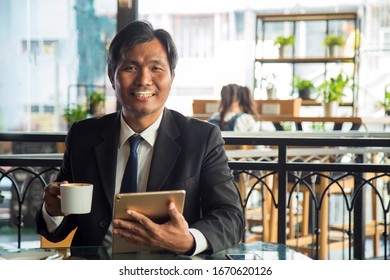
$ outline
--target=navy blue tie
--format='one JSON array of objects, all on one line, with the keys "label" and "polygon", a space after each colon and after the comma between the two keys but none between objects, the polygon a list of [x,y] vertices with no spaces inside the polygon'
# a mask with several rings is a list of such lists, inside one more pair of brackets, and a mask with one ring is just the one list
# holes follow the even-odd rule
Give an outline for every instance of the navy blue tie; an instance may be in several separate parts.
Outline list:
[{"label": "navy blue tie", "polygon": [[128,140],[130,148],[130,155],[128,159],[126,167],[122,181],[121,190],[120,192],[123,193],[133,192],[137,192],[138,188],[137,187],[137,171],[138,167],[137,150],[139,143],[144,139],[138,134],[133,134]]}]

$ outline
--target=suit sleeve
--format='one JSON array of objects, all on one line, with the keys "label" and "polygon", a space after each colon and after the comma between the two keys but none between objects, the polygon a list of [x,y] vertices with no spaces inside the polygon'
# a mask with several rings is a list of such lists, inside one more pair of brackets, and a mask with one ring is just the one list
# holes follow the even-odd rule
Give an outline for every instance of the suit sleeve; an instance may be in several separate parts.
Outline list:
[{"label": "suit sleeve", "polygon": [[[47,228],[47,226],[42,214],[42,205],[37,213],[36,218],[37,229],[37,233],[43,236],[47,239],[52,242],[58,242],[62,240],[67,237],[70,232],[77,226],[76,223],[71,216],[64,218],[62,222],[54,232],[50,233]],[[70,165],[70,149],[69,140],[71,137],[74,126],[72,126],[66,138],[66,147],[62,164],[61,168],[59,172],[55,181],[60,182],[66,180],[72,183],[72,176],[70,170],[71,170]]]},{"label": "suit sleeve", "polygon": [[202,164],[202,168],[200,178],[200,192],[202,219],[191,226],[201,231],[209,242],[212,252],[216,252],[231,246],[241,241],[244,233],[245,221],[241,204],[240,197],[234,183],[232,174],[228,165],[228,159],[224,149],[224,143],[219,129],[215,127],[210,131]]}]

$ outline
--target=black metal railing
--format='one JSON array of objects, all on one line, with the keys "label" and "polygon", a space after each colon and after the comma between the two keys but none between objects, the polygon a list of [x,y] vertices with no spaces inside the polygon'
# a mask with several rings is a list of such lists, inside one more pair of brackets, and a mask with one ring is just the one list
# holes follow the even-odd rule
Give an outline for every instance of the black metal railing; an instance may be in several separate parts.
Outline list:
[{"label": "black metal railing", "polygon": [[[366,236],[372,236],[375,243],[379,240],[383,253],[377,256],[385,259],[389,257],[388,247],[389,217],[389,198],[388,190],[390,166],[388,161],[390,148],[389,134],[381,133],[326,133],[318,134],[277,132],[272,134],[256,133],[241,134],[223,133],[227,149],[231,145],[240,145],[239,149],[228,150],[229,163],[241,193],[243,207],[247,215],[252,210],[255,214],[248,219],[246,241],[254,236],[261,240],[286,244],[316,259],[329,259],[329,253],[335,243],[329,232],[338,230],[343,258],[352,259],[366,259]],[[39,154],[23,155],[0,155],[0,181],[7,177],[12,183],[12,188],[16,191],[18,208],[17,225],[19,230],[18,243],[20,247],[20,233],[23,226],[23,207],[25,195],[34,182],[39,182],[41,190],[53,177],[61,162],[61,154]],[[17,142],[63,142],[66,134],[24,134],[0,133],[0,143],[4,141]],[[368,198],[376,200],[376,208],[372,210],[370,216],[378,210],[379,214],[375,216],[374,228],[369,230],[367,210],[373,205],[367,203]],[[329,214],[335,209],[341,213],[336,213],[342,221],[344,228],[323,219],[324,210]],[[312,148],[326,155],[320,159],[313,154],[306,154]],[[332,154],[339,149],[344,153],[341,158]],[[251,226],[261,228],[254,233],[249,233]],[[373,162],[373,156],[379,156],[381,161]],[[307,232],[304,237],[302,231],[304,226]],[[244,145],[253,149],[241,149]],[[351,161],[345,162],[346,154]],[[40,204],[42,198],[36,198]],[[21,177],[20,172],[26,173]],[[14,179],[19,176],[19,180]]]},{"label": "black metal railing", "polygon": [[[312,241],[304,248],[297,246],[297,250],[301,250],[315,258],[324,259],[328,257],[332,245],[329,238],[329,234],[324,232],[336,227],[323,220],[325,216],[321,215],[329,206],[328,199],[334,193],[342,197],[343,208],[346,212],[347,223],[344,229],[338,229],[346,240],[348,250],[347,259],[365,259],[365,241],[368,230],[366,226],[366,213],[367,189],[371,191],[371,196],[377,200],[377,208],[381,218],[380,223],[375,213],[376,232],[374,235],[376,239],[380,238],[384,247],[383,258],[388,259],[388,236],[389,226],[388,222],[389,210],[388,186],[390,170],[389,161],[390,144],[388,134],[377,135],[359,134],[321,134],[306,136],[302,134],[294,135],[286,133],[277,135],[267,136],[245,134],[237,135],[229,133],[224,133],[224,138],[227,145],[266,145],[262,148],[257,148],[258,152],[247,152],[241,151],[236,154],[237,161],[230,160],[229,165],[236,172],[244,172],[256,179],[247,187],[251,196],[255,187],[271,194],[273,204],[277,211],[277,242],[291,245],[295,243],[290,239],[294,239],[298,242],[303,239],[299,234],[287,240],[289,211],[293,211],[291,205],[295,194],[307,191],[310,208]],[[329,149],[333,154],[339,151],[348,156],[352,153],[356,153],[350,162],[332,161],[328,154],[325,161],[313,160],[313,154],[305,155],[312,160],[305,161],[299,156],[300,161],[296,162],[298,154],[294,153],[297,148],[301,153],[305,151],[316,151],[320,153],[324,150],[326,155]],[[265,183],[266,176],[274,176],[277,171],[277,178],[273,187]],[[353,182],[352,190],[347,192],[344,183],[348,179]],[[381,156],[382,162],[374,163],[370,158],[375,154]],[[266,147],[273,147],[276,152],[274,156],[270,157]],[[384,194],[378,188],[378,181],[387,188]],[[322,188],[315,190],[316,182],[321,181],[327,181],[322,183]],[[260,204],[264,213],[264,199],[262,194]],[[263,220],[262,227],[266,227],[265,217],[260,216],[259,220]],[[245,208],[249,197],[245,197],[242,204]],[[328,249],[324,249],[326,240]],[[298,227],[303,225],[298,223]]]},{"label": "black metal railing", "polygon": [[62,161],[62,154],[56,154],[56,143],[64,143],[66,133],[53,134],[49,133],[0,133],[0,145],[8,145],[10,153],[0,155],[0,182],[9,187],[11,194],[11,199],[7,202],[7,206],[2,205],[5,201],[4,194],[0,208],[3,212],[8,211],[8,215],[2,214],[10,221],[4,222],[12,227],[15,225],[17,229],[17,246],[21,249],[22,239],[22,229],[30,227],[35,229],[35,215],[42,202],[43,189],[49,182],[53,181],[57,174]]}]

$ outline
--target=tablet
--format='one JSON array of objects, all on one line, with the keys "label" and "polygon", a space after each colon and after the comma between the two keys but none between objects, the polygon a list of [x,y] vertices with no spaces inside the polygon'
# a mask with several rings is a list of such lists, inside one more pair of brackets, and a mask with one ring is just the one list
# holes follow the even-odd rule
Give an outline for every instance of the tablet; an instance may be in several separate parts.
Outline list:
[{"label": "tablet", "polygon": [[[172,190],[170,191],[149,192],[127,193],[120,193],[115,195],[114,202],[114,218],[125,219],[128,217],[127,210],[131,209],[140,213],[148,217],[156,223],[163,223],[169,220],[168,207],[168,203],[171,201],[175,202],[177,208],[180,213],[183,213],[185,197],[185,190]],[[112,253],[134,252],[155,250],[160,248],[156,248],[129,243],[122,240],[118,235],[114,234],[113,236],[112,249]]]}]

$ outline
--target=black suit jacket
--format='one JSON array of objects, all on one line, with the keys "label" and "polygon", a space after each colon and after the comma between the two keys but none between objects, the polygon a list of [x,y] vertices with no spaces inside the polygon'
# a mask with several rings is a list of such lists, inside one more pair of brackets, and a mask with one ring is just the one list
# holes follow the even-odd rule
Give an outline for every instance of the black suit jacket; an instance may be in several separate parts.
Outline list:
[{"label": "black suit jacket", "polygon": [[[190,227],[195,228],[202,232],[212,247],[212,252],[219,251],[241,240],[244,230],[244,218],[238,194],[233,182],[232,176],[228,167],[228,159],[224,150],[224,143],[219,129],[215,126],[202,121],[185,117],[177,112],[165,108],[155,144],[147,187],[147,191],[185,189],[186,193],[184,216]],[[91,213],[82,215],[68,215],[54,233],[48,233],[40,210],[37,216],[37,223],[38,233],[44,236],[49,240],[55,242],[62,240],[76,227],[78,227],[72,242],[72,246],[83,245],[101,245],[107,230],[112,220],[114,191],[115,187],[117,153],[118,149],[121,111],[96,119],[88,119],[75,123],[68,132],[63,163],[56,181],[85,182],[94,184],[92,208]]]}]

